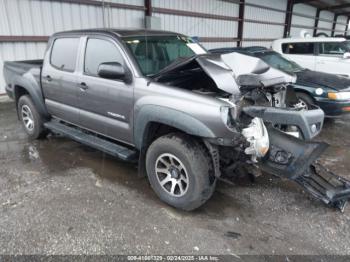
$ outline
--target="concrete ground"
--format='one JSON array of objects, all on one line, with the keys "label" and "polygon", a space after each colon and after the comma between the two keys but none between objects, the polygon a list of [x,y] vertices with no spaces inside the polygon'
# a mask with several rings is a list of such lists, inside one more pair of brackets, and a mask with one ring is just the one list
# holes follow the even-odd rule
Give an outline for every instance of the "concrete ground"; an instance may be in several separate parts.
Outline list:
[{"label": "concrete ground", "polygon": [[[137,168],[132,165],[107,156],[102,153],[61,137],[50,137],[44,140],[31,142],[27,138],[16,118],[14,103],[0,103],[0,254],[235,254],[239,255],[248,254],[350,254],[350,207],[343,213],[329,208],[305,194],[294,183],[267,176],[258,178],[255,183],[243,181],[232,187],[220,182],[211,200],[201,208],[193,212],[180,212],[160,202],[151,189],[146,179],[137,177]],[[348,120],[326,121],[324,130],[319,139],[332,144],[321,160],[336,173],[350,179],[350,154],[348,149],[350,144],[350,125]]]}]

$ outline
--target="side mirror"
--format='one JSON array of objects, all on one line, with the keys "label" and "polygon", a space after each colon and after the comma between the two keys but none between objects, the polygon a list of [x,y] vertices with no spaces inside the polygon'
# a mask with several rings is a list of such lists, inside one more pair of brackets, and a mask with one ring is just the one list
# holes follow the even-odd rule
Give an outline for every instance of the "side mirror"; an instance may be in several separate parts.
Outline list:
[{"label": "side mirror", "polygon": [[343,55],[343,59],[349,59],[350,57],[350,52],[345,52]]},{"label": "side mirror", "polygon": [[101,63],[98,68],[98,74],[101,78],[112,79],[117,79],[126,80],[127,71],[125,69],[120,63],[116,62],[108,62],[104,63]]}]

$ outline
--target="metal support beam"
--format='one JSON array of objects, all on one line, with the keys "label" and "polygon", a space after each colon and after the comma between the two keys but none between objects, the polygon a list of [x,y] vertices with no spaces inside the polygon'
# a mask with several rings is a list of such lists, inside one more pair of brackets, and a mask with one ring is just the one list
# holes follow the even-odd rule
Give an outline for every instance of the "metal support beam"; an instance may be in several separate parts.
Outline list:
[{"label": "metal support beam", "polygon": [[350,15],[350,12],[345,12],[341,13],[336,13],[340,16],[342,16],[342,15],[346,16]]},{"label": "metal support beam", "polygon": [[306,4],[310,2],[315,2],[319,0],[295,0],[294,3],[295,4]]},{"label": "metal support beam", "polygon": [[345,32],[344,35],[347,36],[347,34],[349,26],[350,21],[350,17],[347,18],[347,23],[345,28]]},{"label": "metal support beam", "polygon": [[237,36],[238,40],[237,43],[237,47],[241,47],[242,46],[243,34],[244,22],[245,4],[245,0],[241,0],[239,4],[239,14],[238,29]]},{"label": "metal support beam", "polygon": [[314,24],[313,36],[315,37],[317,33],[318,26],[319,20],[321,9],[318,8],[316,12],[316,14]]},{"label": "metal support beam", "polygon": [[284,35],[283,36],[284,38],[289,36],[290,34],[291,26],[293,11],[294,4],[294,0],[288,0],[287,3],[286,13],[285,18]]},{"label": "metal support beam", "polygon": [[335,30],[337,23],[338,15],[336,14],[334,14],[333,24],[332,25],[332,29],[331,36],[334,37]]},{"label": "metal support beam", "polygon": [[152,0],[145,0],[145,5],[144,3],[145,9],[145,15],[148,16],[152,16]]},{"label": "metal support beam", "polygon": [[323,8],[323,10],[330,10],[328,11],[332,10],[341,9],[350,7],[350,3],[347,4],[335,5]]}]

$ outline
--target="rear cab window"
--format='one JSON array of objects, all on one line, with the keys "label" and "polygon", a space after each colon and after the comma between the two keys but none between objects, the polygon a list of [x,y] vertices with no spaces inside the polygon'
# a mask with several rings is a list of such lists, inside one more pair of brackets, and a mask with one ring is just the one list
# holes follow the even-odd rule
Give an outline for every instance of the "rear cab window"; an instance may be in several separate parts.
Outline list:
[{"label": "rear cab window", "polygon": [[283,43],[282,46],[282,52],[285,54],[305,55],[314,55],[314,51],[315,43],[309,42],[305,42],[301,43]]},{"label": "rear cab window", "polygon": [[71,37],[73,38],[66,37],[68,38],[58,38],[54,41],[51,52],[50,60],[50,64],[57,69],[64,71],[70,72],[74,72],[75,70],[78,53],[80,38],[76,37],[76,38]]}]

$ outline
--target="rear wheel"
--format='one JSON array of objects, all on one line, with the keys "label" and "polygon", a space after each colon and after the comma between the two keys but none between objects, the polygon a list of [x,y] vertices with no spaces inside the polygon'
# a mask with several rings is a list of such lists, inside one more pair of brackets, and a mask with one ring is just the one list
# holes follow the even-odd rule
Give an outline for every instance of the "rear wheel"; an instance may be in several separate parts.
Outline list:
[{"label": "rear wheel", "polygon": [[25,131],[31,140],[32,139],[37,139],[45,136],[47,133],[43,125],[43,118],[38,112],[34,105],[34,104],[31,99],[28,95],[24,95],[19,98],[18,103],[18,111],[19,117],[21,121]]},{"label": "rear wheel", "polygon": [[213,176],[213,171],[211,159],[204,146],[190,137],[182,134],[170,134],[161,137],[154,141],[150,146],[146,155],[146,166],[148,178],[153,189],[160,199],[170,205],[185,210],[192,210],[199,207],[210,198],[215,189],[216,182]]}]

